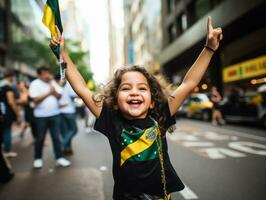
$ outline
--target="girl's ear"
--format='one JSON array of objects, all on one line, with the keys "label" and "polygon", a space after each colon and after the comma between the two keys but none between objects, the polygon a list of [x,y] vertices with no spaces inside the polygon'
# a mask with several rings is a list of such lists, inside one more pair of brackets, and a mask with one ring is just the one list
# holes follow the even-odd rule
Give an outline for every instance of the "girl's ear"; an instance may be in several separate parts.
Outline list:
[{"label": "girl's ear", "polygon": [[149,108],[152,109],[155,107],[155,103],[156,102],[152,101]]}]

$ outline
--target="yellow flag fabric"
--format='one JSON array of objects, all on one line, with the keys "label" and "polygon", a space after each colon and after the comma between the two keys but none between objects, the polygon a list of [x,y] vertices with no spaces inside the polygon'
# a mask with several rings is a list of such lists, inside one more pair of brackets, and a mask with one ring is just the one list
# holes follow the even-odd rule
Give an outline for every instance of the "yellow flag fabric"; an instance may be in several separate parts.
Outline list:
[{"label": "yellow flag fabric", "polygon": [[51,8],[51,7],[46,4],[44,8],[44,13],[45,13],[43,17],[42,21],[47,27],[50,31],[52,36],[55,37],[53,36],[57,36],[56,30],[55,27],[55,16]]},{"label": "yellow flag fabric", "polygon": [[[57,36],[57,34],[55,26],[57,26],[60,32],[62,33],[63,31],[63,27],[61,21],[60,11],[59,7],[58,0],[47,0],[45,5],[44,7],[44,11],[42,21],[47,28],[49,29],[52,36],[52,37]],[[57,48],[52,48],[53,53],[55,54],[58,59],[59,59],[60,51],[60,46],[55,47]]]}]

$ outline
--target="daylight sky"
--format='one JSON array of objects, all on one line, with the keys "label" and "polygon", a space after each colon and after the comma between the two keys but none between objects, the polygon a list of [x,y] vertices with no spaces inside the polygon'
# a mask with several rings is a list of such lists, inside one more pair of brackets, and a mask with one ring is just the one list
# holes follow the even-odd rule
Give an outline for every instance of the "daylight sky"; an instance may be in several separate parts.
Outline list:
[{"label": "daylight sky", "polygon": [[89,27],[90,49],[90,58],[91,68],[94,74],[94,78],[97,83],[104,83],[108,80],[109,66],[109,53],[108,30],[108,17],[107,0],[76,0],[77,5],[80,10],[82,16],[87,22]]}]

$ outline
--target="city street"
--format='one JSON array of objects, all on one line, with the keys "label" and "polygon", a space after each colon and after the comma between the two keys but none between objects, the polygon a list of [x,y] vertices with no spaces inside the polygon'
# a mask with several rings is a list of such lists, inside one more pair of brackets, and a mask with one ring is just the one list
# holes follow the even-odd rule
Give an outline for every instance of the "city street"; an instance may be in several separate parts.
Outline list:
[{"label": "city street", "polygon": [[[164,190],[164,195],[181,185],[169,162],[168,154],[164,151],[168,148],[171,163],[185,186],[183,190],[171,194],[171,200],[266,200],[266,19],[266,0],[107,0],[92,1],[82,0],[0,0],[0,139],[1,144],[0,165],[0,200],[112,200],[114,183],[113,176],[114,170],[116,186],[115,196],[119,196],[119,200],[131,199],[146,200],[158,197],[150,197],[154,191],[161,193],[160,188]],[[171,133],[167,133],[167,148],[157,137],[160,133],[157,123],[150,120],[156,119],[159,125],[169,118],[169,112],[176,115],[176,129]],[[91,128],[86,127],[94,121],[91,115],[99,116],[102,123],[98,123],[97,129],[103,131],[108,138]],[[115,169],[112,169],[113,162],[112,151],[115,156]],[[33,131],[26,127],[25,121],[29,123]],[[52,132],[44,137],[48,127]],[[128,197],[137,193],[140,197]],[[164,102],[169,98],[169,106]],[[74,122],[78,115],[78,124]],[[125,190],[127,194],[120,195]]]},{"label": "city street", "polygon": [[[214,126],[209,123],[196,120],[181,119],[177,121],[177,129],[173,134],[168,135],[169,151],[172,162],[178,174],[187,187],[182,192],[171,195],[173,200],[186,200],[190,199],[209,200],[262,200],[266,198],[266,194],[265,190],[266,186],[266,134],[264,129],[237,125]],[[110,148],[107,139],[101,134],[94,132],[87,133],[84,126],[84,120],[79,120],[79,132],[74,141],[74,155],[68,157],[72,162],[72,166],[65,168],[59,168],[55,167],[53,158],[52,145],[49,139],[46,141],[46,145],[44,149],[44,168],[37,170],[32,168],[32,161],[33,147],[31,138],[29,133],[22,139],[17,135],[14,136],[14,146],[19,155],[18,157],[11,160],[14,170],[16,174],[14,179],[9,183],[5,185],[0,185],[0,200],[57,200],[61,199],[68,200],[111,200],[113,183],[112,176],[112,160]]]}]

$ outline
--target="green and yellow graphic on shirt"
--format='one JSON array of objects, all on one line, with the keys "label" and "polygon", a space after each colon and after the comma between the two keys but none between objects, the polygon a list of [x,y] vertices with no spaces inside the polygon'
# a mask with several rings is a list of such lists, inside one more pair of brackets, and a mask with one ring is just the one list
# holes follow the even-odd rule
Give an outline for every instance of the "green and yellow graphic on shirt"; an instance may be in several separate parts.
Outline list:
[{"label": "green and yellow graphic on shirt", "polygon": [[158,157],[158,148],[156,140],[158,133],[157,125],[156,127],[155,125],[151,127],[143,130],[142,129],[134,128],[134,130],[130,131],[123,129],[121,134],[122,146],[121,157],[120,166],[122,166],[127,160],[134,161],[145,161],[154,159]]}]

